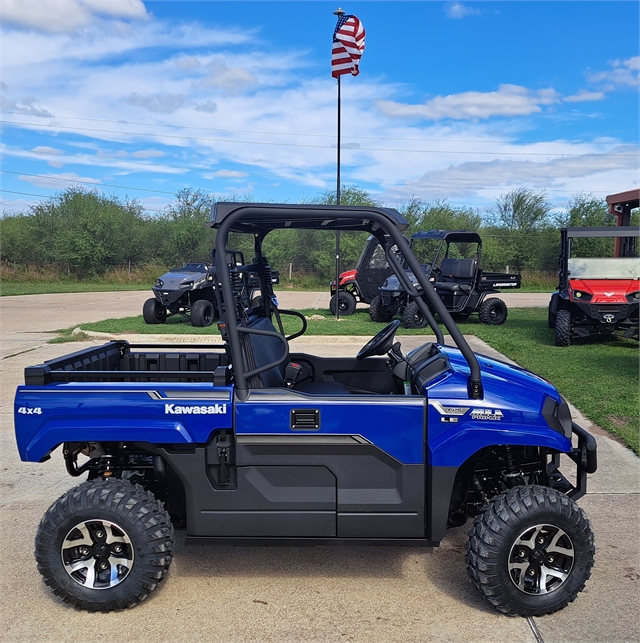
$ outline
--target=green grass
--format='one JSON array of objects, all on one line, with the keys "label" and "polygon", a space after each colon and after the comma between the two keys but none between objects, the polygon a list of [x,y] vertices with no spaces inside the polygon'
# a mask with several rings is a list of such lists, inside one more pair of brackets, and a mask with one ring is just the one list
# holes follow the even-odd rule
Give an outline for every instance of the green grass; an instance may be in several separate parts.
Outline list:
[{"label": "green grass", "polygon": [[139,284],[105,283],[60,281],[52,282],[10,282],[3,280],[0,286],[0,295],[5,296],[20,295],[43,294],[87,292],[129,291],[146,290],[151,288],[146,284],[144,285]]},{"label": "green grass", "polygon": [[[639,454],[638,343],[631,340],[595,338],[580,342],[568,348],[561,348],[553,346],[553,333],[547,326],[547,312],[545,308],[512,308],[506,324],[496,327],[481,324],[476,315],[458,325],[464,334],[475,335],[525,368],[538,374],[553,383],[561,393],[594,422],[618,437]],[[147,325],[140,316],[121,319],[111,319],[81,326],[85,330],[117,333],[128,332],[144,334],[160,333],[206,335],[217,332],[217,328],[195,328],[180,317],[170,317],[164,325]],[[308,321],[307,335],[349,335],[370,337],[385,325],[371,322],[367,311],[360,312],[336,322],[327,310],[303,310],[306,316],[323,315],[325,319]],[[285,330],[289,335],[300,328],[300,320],[284,315]],[[414,335],[427,334],[427,330],[409,330],[400,328],[398,335]],[[61,340],[68,342],[72,328],[61,332]]]}]

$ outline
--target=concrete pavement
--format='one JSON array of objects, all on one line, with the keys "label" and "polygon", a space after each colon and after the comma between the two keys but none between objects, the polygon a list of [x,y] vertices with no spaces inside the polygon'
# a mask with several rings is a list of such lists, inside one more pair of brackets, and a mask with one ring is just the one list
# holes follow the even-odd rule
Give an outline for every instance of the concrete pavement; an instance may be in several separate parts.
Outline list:
[{"label": "concrete pavement", "polygon": [[[87,293],[0,299],[2,340],[0,407],[0,594],[1,642],[80,642],[98,638],[106,643],[140,642],[253,641],[368,641],[537,642],[527,619],[503,617],[480,598],[467,579],[463,560],[467,526],[451,531],[440,547],[432,550],[377,547],[263,548],[185,546],[183,534],[178,532],[175,555],[168,577],[150,599],[133,610],[109,614],[90,614],[73,610],[54,597],[39,578],[33,557],[33,537],[44,511],[61,493],[78,483],[67,475],[58,452],[44,465],[20,462],[13,437],[12,402],[15,386],[22,382],[23,367],[92,345],[88,342],[58,345],[45,344],[50,330],[105,318],[138,314],[145,294],[139,293]],[[575,602],[557,614],[532,620],[546,643],[620,643],[640,640],[637,612],[640,601],[639,516],[640,460],[585,418],[576,419],[598,437],[600,470],[590,478],[588,495],[579,502],[593,523],[597,550],[592,578]],[[295,350],[328,354],[354,354],[364,342],[364,338],[312,338],[296,340]],[[401,337],[405,351],[428,337]],[[474,339],[474,350],[491,354],[491,349]],[[282,306],[295,306],[283,298]]]}]

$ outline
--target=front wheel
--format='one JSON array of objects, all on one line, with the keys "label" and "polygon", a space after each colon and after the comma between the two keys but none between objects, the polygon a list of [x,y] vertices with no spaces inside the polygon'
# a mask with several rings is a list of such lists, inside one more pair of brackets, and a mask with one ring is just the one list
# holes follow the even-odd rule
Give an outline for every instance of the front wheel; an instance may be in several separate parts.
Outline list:
[{"label": "front wheel", "polygon": [[556,490],[541,486],[520,486],[509,490],[491,499],[474,521],[467,547],[468,572],[476,588],[498,610],[508,615],[538,616],[558,611],[574,600],[590,577],[595,553],[594,540],[589,521],[575,502]]},{"label": "front wheel", "polygon": [[403,315],[403,321],[406,328],[413,329],[421,329],[427,327],[427,320],[424,314],[415,301],[413,301],[406,306]]},{"label": "front wheel", "polygon": [[143,306],[143,315],[144,321],[148,324],[160,324],[165,322],[167,317],[167,310],[156,298],[151,298],[146,300]]},{"label": "front wheel", "polygon": [[555,319],[554,332],[554,342],[557,347],[567,347],[571,345],[572,325],[572,317],[571,312],[567,309],[562,309],[557,312]]},{"label": "front wheel", "polygon": [[354,295],[347,291],[341,291],[336,295],[332,296],[330,300],[330,311],[334,316],[336,313],[336,298],[338,302],[339,313],[345,316],[352,315],[356,310],[357,303]]},{"label": "front wheel", "polygon": [[47,585],[66,602],[81,609],[106,612],[131,607],[147,597],[165,575],[172,559],[173,531],[169,516],[159,501],[141,487],[119,479],[98,479],[81,484],[61,496],[50,508],[41,521],[35,540],[35,553],[39,571]]},{"label": "front wheel", "polygon": [[508,312],[507,307],[503,300],[493,297],[484,300],[479,309],[479,318],[482,323],[490,325],[501,325],[506,321]]},{"label": "front wheel", "polygon": [[381,296],[377,295],[371,300],[369,311],[370,317],[373,322],[380,322],[385,323],[390,322],[394,315],[393,311],[384,306]]}]

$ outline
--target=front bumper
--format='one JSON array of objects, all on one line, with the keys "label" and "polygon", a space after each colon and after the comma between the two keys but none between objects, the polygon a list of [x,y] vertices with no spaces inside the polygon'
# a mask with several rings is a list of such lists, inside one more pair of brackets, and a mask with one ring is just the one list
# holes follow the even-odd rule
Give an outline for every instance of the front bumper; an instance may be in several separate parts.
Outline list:
[{"label": "front bumper", "polygon": [[568,497],[576,500],[585,495],[587,488],[587,475],[594,473],[597,469],[597,444],[595,438],[584,429],[572,421],[572,435],[577,436],[577,446],[573,447],[571,452],[565,453],[576,465],[576,478],[575,485],[569,483],[559,471],[560,461],[560,453],[555,453],[547,468],[547,473],[551,479],[570,489],[567,493]]},{"label": "front bumper", "polygon": [[188,293],[193,291],[189,289],[169,290],[153,287],[152,290],[156,298],[163,306],[167,307],[171,306],[183,298],[185,299],[182,305],[188,305]]}]

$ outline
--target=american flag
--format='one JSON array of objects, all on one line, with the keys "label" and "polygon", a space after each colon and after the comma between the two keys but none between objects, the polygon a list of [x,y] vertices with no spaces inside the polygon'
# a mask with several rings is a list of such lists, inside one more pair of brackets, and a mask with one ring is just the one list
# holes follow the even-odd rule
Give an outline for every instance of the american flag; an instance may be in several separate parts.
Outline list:
[{"label": "american flag", "polygon": [[353,15],[343,15],[338,18],[336,27],[333,35],[332,58],[332,75],[335,79],[342,75],[350,73],[355,76],[359,74],[359,65],[360,59],[365,48],[365,31],[359,19]]}]

